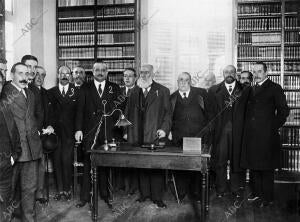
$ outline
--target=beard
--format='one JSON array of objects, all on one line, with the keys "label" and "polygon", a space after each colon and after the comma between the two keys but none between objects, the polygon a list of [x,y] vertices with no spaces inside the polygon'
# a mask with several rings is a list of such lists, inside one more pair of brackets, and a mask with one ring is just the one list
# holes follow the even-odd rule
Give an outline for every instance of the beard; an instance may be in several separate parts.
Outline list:
[{"label": "beard", "polygon": [[235,78],[231,76],[227,76],[225,79],[225,82],[229,84],[233,83],[235,80]]},{"label": "beard", "polygon": [[81,85],[83,84],[84,80],[80,78],[76,78],[75,81],[76,84]]},{"label": "beard", "polygon": [[151,78],[147,79],[148,80],[144,80],[140,78],[137,80],[137,84],[140,88],[144,88],[144,89],[149,87],[152,83],[153,82]]}]

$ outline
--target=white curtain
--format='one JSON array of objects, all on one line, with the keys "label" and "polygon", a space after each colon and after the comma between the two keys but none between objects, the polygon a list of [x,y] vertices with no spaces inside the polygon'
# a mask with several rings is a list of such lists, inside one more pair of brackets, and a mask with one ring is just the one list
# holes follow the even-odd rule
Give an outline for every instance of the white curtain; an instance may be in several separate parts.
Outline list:
[{"label": "white curtain", "polygon": [[233,17],[233,0],[141,0],[142,4],[142,27],[141,31],[142,35],[141,41],[142,49],[147,51],[144,57],[142,51],[142,63],[148,63],[153,64],[156,71],[155,80],[168,87],[172,92],[177,89],[177,78],[178,74],[184,71],[189,72],[192,76],[192,82],[194,86],[206,88],[222,80],[222,73],[220,72],[226,64],[232,64],[233,60],[232,55]]}]

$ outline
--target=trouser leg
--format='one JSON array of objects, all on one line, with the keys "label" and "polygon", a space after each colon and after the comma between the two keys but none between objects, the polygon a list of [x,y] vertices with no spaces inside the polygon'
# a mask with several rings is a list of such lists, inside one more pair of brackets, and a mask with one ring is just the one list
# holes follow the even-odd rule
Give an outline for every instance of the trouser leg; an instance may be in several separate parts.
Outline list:
[{"label": "trouser leg", "polygon": [[144,197],[150,197],[151,190],[150,189],[150,170],[142,169],[140,170],[139,171],[140,188],[140,190],[141,196]]},{"label": "trouser leg", "polygon": [[216,169],[216,189],[217,193],[222,193],[226,192],[227,188],[227,166],[225,165],[221,166],[218,166]]},{"label": "trouser leg", "polygon": [[71,190],[72,179],[72,175],[73,169],[72,171],[73,155],[73,151],[74,143],[73,139],[67,138],[66,137],[63,141],[63,150],[61,155],[62,167],[62,177],[63,187],[63,191],[68,192]]},{"label": "trouser leg", "polygon": [[37,190],[38,180],[38,160],[34,160],[36,161],[32,161],[21,163],[21,169],[20,174],[21,180],[21,200],[22,222],[32,222],[36,221],[35,197],[35,194]]},{"label": "trouser leg", "polygon": [[84,202],[89,202],[90,198],[91,184],[91,173],[90,175],[91,168],[90,155],[89,153],[85,153],[84,156],[84,166],[83,173],[82,184],[80,192],[80,200]]},{"label": "trouser leg", "polygon": [[44,153],[42,157],[38,162],[38,188],[36,196],[36,198],[44,198],[44,190],[45,174],[45,158]]},{"label": "trouser leg", "polygon": [[164,172],[161,170],[151,170],[150,174],[151,192],[151,199],[155,201],[156,200],[162,200],[164,192]]}]

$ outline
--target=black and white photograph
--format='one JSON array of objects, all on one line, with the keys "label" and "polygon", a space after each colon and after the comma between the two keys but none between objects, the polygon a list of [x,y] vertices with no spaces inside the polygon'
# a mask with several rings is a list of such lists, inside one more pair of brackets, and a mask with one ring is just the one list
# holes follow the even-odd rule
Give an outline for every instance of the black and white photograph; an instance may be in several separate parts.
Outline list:
[{"label": "black and white photograph", "polygon": [[0,222],[300,222],[300,0],[0,0]]}]

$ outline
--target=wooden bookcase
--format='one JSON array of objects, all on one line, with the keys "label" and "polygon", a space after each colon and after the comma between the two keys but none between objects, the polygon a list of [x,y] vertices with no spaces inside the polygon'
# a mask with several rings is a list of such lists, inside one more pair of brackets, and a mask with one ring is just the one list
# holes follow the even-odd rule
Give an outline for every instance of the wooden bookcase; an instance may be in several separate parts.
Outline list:
[{"label": "wooden bookcase", "polygon": [[94,62],[99,61],[104,61],[108,66],[109,70],[108,79],[122,85],[122,73],[124,69],[129,67],[136,68],[138,67],[137,61],[139,56],[138,42],[139,40],[138,19],[138,0],[57,0],[57,50],[58,66],[67,65],[72,69],[75,65],[80,65],[84,67],[88,75],[87,76],[88,81],[92,79],[92,67]]},{"label": "wooden bookcase", "polygon": [[6,57],[5,54],[5,0],[0,0],[0,56],[1,58],[5,58]]},{"label": "wooden bookcase", "polygon": [[252,65],[257,61],[262,61],[266,63],[268,67],[269,78],[282,86],[285,92],[288,104],[290,108],[290,114],[284,127],[280,130],[282,146],[282,169],[287,170],[300,172],[300,0],[237,0],[237,27],[236,32],[237,46],[237,64],[238,72],[245,70],[252,70]]}]

